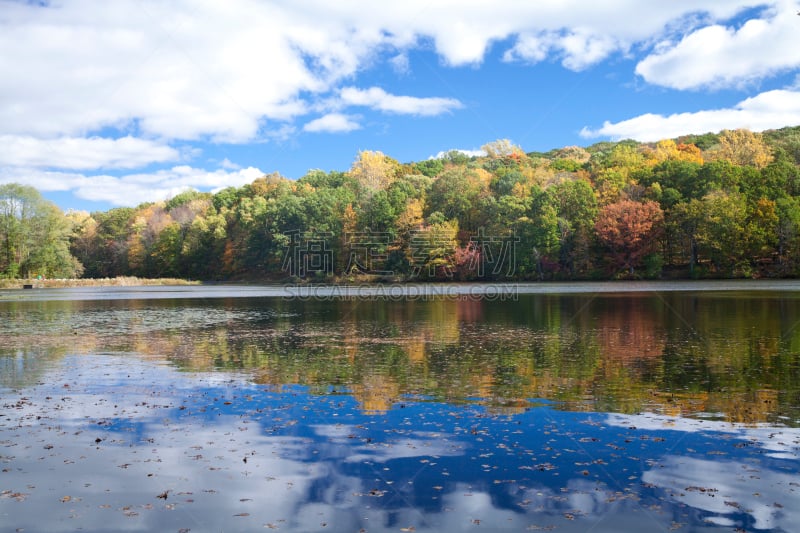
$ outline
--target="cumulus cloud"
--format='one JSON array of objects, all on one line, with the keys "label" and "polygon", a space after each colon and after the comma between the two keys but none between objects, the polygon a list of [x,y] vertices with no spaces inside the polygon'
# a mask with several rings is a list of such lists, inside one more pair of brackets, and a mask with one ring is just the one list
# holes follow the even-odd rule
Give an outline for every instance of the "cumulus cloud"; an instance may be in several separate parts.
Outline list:
[{"label": "cumulus cloud", "polygon": [[342,133],[360,129],[360,125],[354,117],[338,113],[330,113],[321,117],[308,122],[304,127],[304,131],[315,133],[325,132],[332,133]]},{"label": "cumulus cloud", "polygon": [[0,108],[0,133],[43,136],[72,136],[107,127],[137,130],[157,138],[190,140],[206,137],[225,142],[244,142],[307,113],[313,95],[324,95],[384,52],[393,57],[429,41],[447,65],[479,63],[493,43],[511,38],[513,45],[506,58],[542,59],[546,50],[558,55],[568,68],[579,69],[662,32],[666,25],[690,12],[704,12],[717,21],[753,4],[747,0],[693,2],[691,10],[677,2],[646,6],[633,0],[591,5],[574,2],[468,2],[411,0],[391,5],[346,1],[261,2],[242,0],[227,4],[122,0],[99,5],[88,0],[71,0],[56,7],[43,7],[29,3],[5,2],[0,23],[0,95],[7,104]]},{"label": "cumulus cloud", "polygon": [[[391,66],[396,75],[413,76],[409,57],[415,50],[433,50],[445,66],[481,65],[490,49],[497,48],[505,61],[527,63],[553,60],[572,70],[584,70],[617,54],[653,51],[637,65],[637,73],[647,82],[677,89],[732,85],[757,80],[798,66],[800,59],[796,40],[798,0],[746,0],[644,3],[634,0],[587,3],[576,0],[535,2],[460,0],[411,0],[390,3],[314,0],[233,0],[223,3],[190,1],[124,0],[100,3],[89,0],[65,0],[57,4],[5,1],[0,12],[0,111],[0,176],[39,175],[50,188],[57,169],[68,183],[82,183],[81,195],[121,200],[104,181],[132,184],[131,177],[90,176],[92,170],[143,168],[148,165],[192,161],[181,147],[203,142],[232,143],[283,141],[304,132],[337,133],[359,130],[361,118],[348,108],[425,117],[454,112],[466,106],[458,99],[425,94],[397,95],[379,87],[358,88],[358,76],[374,67]],[[644,116],[583,133],[587,135],[625,135],[622,130],[651,130],[656,124],[677,125],[683,120],[700,128],[700,114],[666,116]],[[752,117],[751,128],[765,121],[747,107],[709,112],[722,124],[724,116]],[[769,9],[737,29],[726,26],[735,15],[763,5]],[[132,198],[139,199],[139,189],[130,184]],[[166,187],[151,190],[161,195]]]},{"label": "cumulus cloud", "polygon": [[562,57],[562,65],[571,70],[580,71],[604,59],[616,51],[626,51],[630,44],[617,40],[614,36],[590,31],[584,28],[580,28],[564,33],[554,32],[544,33],[536,35],[524,34],[519,37],[514,46],[505,52],[503,56],[504,61],[510,62],[519,60],[531,63],[536,63],[545,59],[552,54]]},{"label": "cumulus cloud", "polygon": [[[0,37],[0,52],[4,83],[0,80],[0,94],[15,104],[0,107],[0,132],[37,135],[73,135],[106,127],[126,128],[134,123],[144,133],[166,138],[195,139],[204,135],[230,141],[249,139],[257,133],[261,117],[284,121],[304,110],[296,97],[298,90],[315,90],[319,83],[278,27],[287,21],[278,13],[271,13],[267,8],[234,10],[210,4],[196,10],[189,2],[166,3],[122,1],[98,6],[81,0],[75,0],[53,8],[5,2]],[[257,51],[267,49],[269,53],[261,56]]]},{"label": "cumulus cloud", "polygon": [[104,168],[135,168],[151,164],[178,160],[181,156],[176,149],[161,143],[129,136],[116,139],[96,137],[63,137],[55,139],[41,139],[31,136],[9,135],[0,135],[0,165],[31,167],[47,167],[77,170]]},{"label": "cumulus cloud", "polygon": [[345,87],[340,92],[341,101],[347,105],[368,107],[385,112],[423,116],[430,116],[442,114],[463,107],[460,101],[451,98],[433,97],[422,98],[418,97],[393,95],[378,87],[373,87],[364,90],[352,87]]},{"label": "cumulus cloud", "polygon": [[748,20],[739,28],[717,25],[702,27],[687,35],[676,44],[668,42],[661,43],[656,51],[637,64],[636,73],[650,83],[677,89],[715,88],[735,86],[762,79],[787,70],[800,67],[800,46],[796,46],[800,23],[796,15],[798,8],[797,2],[782,2],[780,8],[771,12],[767,18]]},{"label": "cumulus cloud", "polygon": [[727,129],[747,128],[753,131],[762,131],[800,123],[800,90],[772,90],[744,100],[731,108],[672,114],[667,116],[649,113],[615,123],[606,122],[598,129],[584,128],[580,134],[585,138],[608,137],[617,140],[629,138],[644,142],[649,142],[691,133],[699,134]]}]

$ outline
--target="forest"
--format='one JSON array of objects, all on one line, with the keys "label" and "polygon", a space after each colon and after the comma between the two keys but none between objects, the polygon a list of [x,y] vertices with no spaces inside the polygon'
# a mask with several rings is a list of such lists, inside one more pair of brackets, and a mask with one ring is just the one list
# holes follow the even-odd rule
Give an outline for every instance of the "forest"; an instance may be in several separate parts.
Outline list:
[{"label": "forest", "polygon": [[169,277],[211,281],[294,281],[558,280],[796,277],[800,274],[800,126],[755,133],[742,128],[646,143],[628,140],[567,147],[544,152],[527,152],[504,138],[482,146],[484,155],[473,157],[455,150],[435,159],[403,164],[379,151],[360,151],[348,171],[312,170],[296,181],[273,173],[244,186],[211,193],[188,190],[168,200],[96,212],[62,211],[32,187],[16,184],[0,185],[0,278],[136,276],[146,278]]}]

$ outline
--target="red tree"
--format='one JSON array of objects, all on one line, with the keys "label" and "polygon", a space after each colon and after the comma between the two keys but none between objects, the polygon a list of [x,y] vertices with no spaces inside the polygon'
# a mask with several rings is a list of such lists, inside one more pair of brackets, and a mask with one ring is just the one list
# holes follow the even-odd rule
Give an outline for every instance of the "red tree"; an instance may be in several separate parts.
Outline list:
[{"label": "red tree", "polygon": [[600,211],[595,226],[595,230],[599,240],[606,248],[608,252],[607,258],[616,269],[624,269],[632,273],[635,267],[640,266],[644,257],[654,251],[659,236],[663,228],[663,212],[658,204],[652,201],[640,202],[629,200],[622,200],[605,206]]}]

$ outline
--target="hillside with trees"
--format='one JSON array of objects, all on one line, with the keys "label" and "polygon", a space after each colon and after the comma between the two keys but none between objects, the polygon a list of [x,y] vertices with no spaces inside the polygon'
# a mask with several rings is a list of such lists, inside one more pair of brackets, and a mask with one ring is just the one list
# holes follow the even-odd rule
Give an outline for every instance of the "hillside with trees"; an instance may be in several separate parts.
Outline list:
[{"label": "hillside with trees", "polygon": [[298,278],[314,281],[364,279],[421,280],[535,280],[742,277],[795,277],[800,275],[800,126],[756,134],[744,129],[651,142],[622,141],[528,153],[504,139],[483,146],[484,156],[471,157],[454,150],[437,159],[403,164],[376,150],[359,152],[349,171],[310,171],[296,182],[273,173],[240,188],[227,188],[214,194],[188,191],[166,201],[93,213],[61,212],[32,189],[13,184],[0,186],[0,277],[59,276],[111,277],[115,276],[174,277],[207,280],[272,280]]}]

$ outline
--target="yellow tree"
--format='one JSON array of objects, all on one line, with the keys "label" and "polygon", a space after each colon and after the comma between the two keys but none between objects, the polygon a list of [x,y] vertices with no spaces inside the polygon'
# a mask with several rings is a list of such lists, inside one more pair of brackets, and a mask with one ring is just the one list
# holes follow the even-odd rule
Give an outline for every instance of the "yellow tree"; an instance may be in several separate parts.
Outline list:
[{"label": "yellow tree", "polygon": [[397,161],[387,156],[379,151],[366,151],[360,151],[349,172],[349,173],[365,190],[368,196],[372,196],[376,192],[387,188],[396,178],[400,165]]},{"label": "yellow tree", "polygon": [[166,211],[164,201],[157,204],[151,204],[140,209],[137,213],[131,226],[127,244],[128,256],[128,263],[132,272],[137,275],[149,275],[148,270],[151,264],[153,248],[162,232],[174,222],[170,214]]},{"label": "yellow tree", "polygon": [[71,241],[71,249],[73,254],[80,260],[84,260],[91,255],[93,248],[93,244],[97,237],[97,231],[98,223],[88,212],[71,210],[66,213],[66,217],[70,220],[73,229]]},{"label": "yellow tree", "polygon": [[693,162],[702,165],[704,161],[701,150],[694,144],[677,143],[677,149],[680,155],[679,159],[684,161]]},{"label": "yellow tree", "polygon": [[672,140],[668,139],[659,141],[656,145],[655,149],[650,152],[648,163],[655,165],[667,161],[685,161],[703,164],[703,160],[701,152],[694,144],[677,144]]},{"label": "yellow tree", "polygon": [[745,129],[723,130],[719,136],[719,146],[707,154],[710,160],[727,160],[734,164],[742,166],[754,166],[758,168],[765,168],[773,159],[771,148],[764,141],[762,135]]}]

